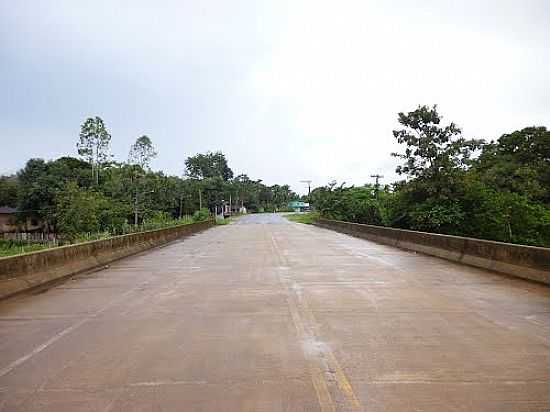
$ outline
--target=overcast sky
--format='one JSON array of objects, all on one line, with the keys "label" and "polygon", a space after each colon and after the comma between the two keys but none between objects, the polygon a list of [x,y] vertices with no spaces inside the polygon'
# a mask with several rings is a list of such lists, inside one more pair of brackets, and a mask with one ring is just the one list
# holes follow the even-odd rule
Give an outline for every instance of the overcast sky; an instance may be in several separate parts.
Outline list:
[{"label": "overcast sky", "polygon": [[466,137],[493,139],[504,133],[532,125],[550,126],[550,0],[450,1],[304,1],[296,0],[202,1],[28,1],[0,0],[0,173],[13,173],[32,157],[54,158],[74,154],[80,125],[87,116],[102,116],[112,135],[112,150],[118,160],[125,160],[130,146],[140,134],[149,134],[160,153],[152,167],[181,175],[185,158],[198,152],[222,150],[236,173],[246,173],[269,184],[289,182],[294,189],[303,193],[302,179],[312,179],[317,186],[334,180],[363,185],[374,172],[384,174],[386,183],[395,179],[395,161],[389,154],[397,149],[392,135],[398,112],[413,110],[419,104],[438,104],[445,119],[461,125]]}]

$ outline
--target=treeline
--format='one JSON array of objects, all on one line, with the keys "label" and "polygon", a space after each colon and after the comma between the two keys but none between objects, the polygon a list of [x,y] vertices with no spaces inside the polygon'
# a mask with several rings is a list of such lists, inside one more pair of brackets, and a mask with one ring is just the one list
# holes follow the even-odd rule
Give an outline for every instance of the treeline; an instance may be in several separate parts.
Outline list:
[{"label": "treeline", "polygon": [[478,139],[466,139],[454,123],[443,126],[436,107],[420,106],[410,113],[399,113],[401,128],[393,132],[395,139],[404,146],[403,152],[391,154],[404,162],[396,170],[407,179],[382,187],[367,185],[360,187],[347,187],[334,183],[315,189],[312,193],[313,204],[325,217],[347,221],[423,231],[471,237],[522,244],[550,247],[550,132],[544,127],[530,127],[503,135],[495,141],[488,142]]},{"label": "treeline", "polygon": [[231,201],[234,209],[243,207],[252,212],[261,211],[283,210],[289,201],[299,197],[286,185],[264,185],[261,180],[252,180],[245,174],[235,176],[222,152],[200,154],[187,158],[182,164],[182,177],[167,175],[161,171],[150,170],[150,163],[157,154],[152,141],[148,136],[140,136],[130,148],[128,159],[122,162],[114,160],[110,150],[111,137],[102,119],[97,117],[87,119],[81,127],[81,132],[77,143],[78,157],[62,157],[55,160],[32,159],[15,175],[0,177],[0,206],[17,207],[20,222],[30,218],[40,222],[42,230],[63,234],[69,237],[84,233],[108,232],[112,234],[127,233],[134,226],[155,222],[161,223],[195,214],[198,219],[203,218],[222,204]]}]

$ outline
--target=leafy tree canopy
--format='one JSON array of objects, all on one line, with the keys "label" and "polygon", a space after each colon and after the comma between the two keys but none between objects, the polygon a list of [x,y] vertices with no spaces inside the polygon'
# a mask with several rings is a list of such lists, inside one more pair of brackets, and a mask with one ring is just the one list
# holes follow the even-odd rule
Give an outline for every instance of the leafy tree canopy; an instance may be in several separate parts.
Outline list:
[{"label": "leafy tree canopy", "polygon": [[131,147],[129,155],[129,163],[138,165],[144,169],[149,169],[151,160],[157,156],[157,152],[155,150],[151,140],[147,135],[141,135]]},{"label": "leafy tree canopy", "polygon": [[106,197],[102,193],[89,189],[79,187],[77,183],[73,181],[68,181],[63,190],[56,195],[56,200],[57,226],[60,232],[68,238],[73,240],[82,234],[89,233],[107,232],[116,233],[121,226],[126,223],[125,209]]},{"label": "leafy tree canopy", "polygon": [[186,172],[187,175],[193,178],[199,179],[219,177],[226,181],[233,178],[233,172],[229,167],[225,155],[219,151],[217,152],[208,152],[204,154],[199,154],[187,158],[185,162]]},{"label": "leafy tree canopy", "polygon": [[16,176],[0,176],[0,207],[4,206],[13,207],[13,208],[17,207],[17,194],[18,184]]},{"label": "leafy tree canopy", "polygon": [[404,128],[392,131],[394,136],[400,144],[406,144],[405,153],[392,153],[393,156],[403,159],[404,163],[396,168],[396,172],[400,174],[406,174],[412,177],[420,177],[433,178],[448,173],[456,168],[465,168],[472,152],[480,148],[484,140],[476,139],[466,139],[462,137],[460,128],[452,122],[445,126],[441,126],[441,117],[437,111],[437,105],[432,107],[422,106],[411,112],[398,114],[398,121]]},{"label": "leafy tree canopy", "polygon": [[77,144],[78,154],[92,166],[92,175],[95,175],[95,180],[98,185],[99,183],[99,170],[101,166],[111,159],[110,146],[111,136],[107,130],[103,121],[100,117],[96,116],[95,118],[88,118],[81,126],[81,131],[79,137],[79,141]]},{"label": "leafy tree canopy", "polygon": [[550,204],[550,131],[543,127],[528,127],[509,134],[502,135],[496,142],[492,142],[484,147],[481,155],[476,163],[476,169],[482,181],[488,185],[499,190],[517,193],[524,195],[531,199],[540,201],[546,204]]}]

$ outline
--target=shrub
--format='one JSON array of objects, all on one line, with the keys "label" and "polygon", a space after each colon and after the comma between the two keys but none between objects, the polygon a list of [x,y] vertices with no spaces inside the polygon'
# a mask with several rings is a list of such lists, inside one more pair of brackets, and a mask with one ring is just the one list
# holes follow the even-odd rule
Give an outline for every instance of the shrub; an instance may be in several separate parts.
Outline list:
[{"label": "shrub", "polygon": [[195,222],[199,222],[204,221],[209,219],[210,215],[209,209],[203,208],[194,213],[192,217],[193,221]]}]

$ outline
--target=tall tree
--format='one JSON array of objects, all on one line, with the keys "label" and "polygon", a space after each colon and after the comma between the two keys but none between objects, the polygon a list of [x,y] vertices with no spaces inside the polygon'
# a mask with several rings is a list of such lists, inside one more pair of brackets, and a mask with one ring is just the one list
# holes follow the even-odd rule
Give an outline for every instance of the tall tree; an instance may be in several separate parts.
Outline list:
[{"label": "tall tree", "polygon": [[150,138],[146,135],[141,135],[131,147],[129,155],[129,162],[132,164],[136,164],[140,166],[144,169],[149,169],[151,160],[155,158],[157,154]]},{"label": "tall tree", "polygon": [[393,156],[403,159],[404,163],[396,168],[397,174],[405,174],[413,179],[402,187],[402,205],[404,209],[400,220],[402,225],[418,230],[452,233],[460,227],[464,219],[464,213],[457,201],[461,194],[465,173],[470,163],[470,158],[473,152],[481,148],[484,142],[479,139],[465,139],[462,135],[460,128],[452,122],[445,126],[441,125],[441,117],[437,111],[437,107],[420,106],[410,113],[398,113],[398,121],[404,128],[392,131],[398,142],[406,146],[404,153],[392,153]]},{"label": "tall tree", "polygon": [[26,216],[39,218],[50,227],[55,226],[56,216],[56,207],[55,198],[58,192],[63,191],[67,181],[74,181],[81,187],[90,187],[89,163],[82,160],[70,157],[62,157],[54,161],[46,162],[42,159],[30,159],[26,164],[24,168],[18,172],[17,176],[18,184],[18,207],[21,212],[21,217]]},{"label": "tall tree", "polygon": [[56,197],[57,221],[58,230],[72,240],[80,234],[87,233],[97,233],[100,229],[99,213],[100,205],[99,196],[97,193],[80,188],[76,183],[71,181],[67,183],[63,191],[59,192]]},{"label": "tall tree", "polygon": [[232,181],[238,201],[250,211],[257,210],[262,206],[260,202],[260,194],[264,186],[261,180],[252,180],[245,174],[241,174],[234,178]]},{"label": "tall tree", "polygon": [[440,126],[441,118],[435,105],[433,107],[421,106],[410,113],[398,113],[398,121],[404,127],[399,130],[394,130],[393,134],[398,142],[406,146],[404,153],[392,153],[392,156],[403,159],[404,163],[396,168],[396,172],[416,179],[416,185],[420,190],[421,186],[426,196],[447,197],[451,196],[448,192],[452,190],[456,181],[462,179],[463,171],[467,169],[472,153],[483,146],[484,141],[480,139],[465,139],[462,135],[461,130],[454,122],[444,126]]},{"label": "tall tree", "polygon": [[86,189],[81,187],[74,181],[69,181],[64,185],[63,190],[58,192],[55,198],[56,204],[57,230],[69,239],[72,240],[85,233],[97,233],[103,231],[107,231],[111,233],[118,233],[126,221],[126,209],[121,205],[108,198],[103,194],[92,189]]},{"label": "tall tree", "polygon": [[436,177],[456,168],[462,168],[466,166],[472,152],[480,148],[484,140],[476,139],[466,139],[462,137],[460,128],[453,122],[444,127],[440,126],[442,118],[437,111],[437,106],[429,107],[424,105],[419,107],[415,110],[406,114],[402,112],[398,114],[398,121],[405,128],[398,130],[394,130],[393,134],[399,143],[406,145],[405,153],[393,153],[391,155],[405,160],[404,164],[397,167],[396,172],[400,174],[406,174],[412,177]]},{"label": "tall tree", "polygon": [[112,157],[110,150],[110,144],[111,136],[108,132],[103,121],[100,117],[96,116],[95,118],[88,118],[81,126],[81,131],[79,137],[79,141],[77,144],[78,154],[91,164],[92,172],[92,177],[95,178],[96,184],[99,185],[99,174],[101,166]]},{"label": "tall tree", "polygon": [[13,175],[11,176],[0,176],[0,207],[4,206],[15,207],[17,206],[17,201],[18,181],[17,176]]},{"label": "tall tree", "polygon": [[500,191],[507,191],[524,195],[530,199],[550,204],[550,131],[543,127],[528,127],[511,133],[502,135],[497,141],[485,146],[476,164],[476,171],[484,183]]},{"label": "tall tree", "polygon": [[17,173],[19,183],[18,198],[18,208],[21,212],[21,216],[37,217],[46,222],[53,223],[55,219],[54,199],[57,187],[55,186],[58,182],[53,181],[49,175],[48,164],[42,159],[37,158],[28,160],[24,168]]},{"label": "tall tree", "polygon": [[187,158],[185,162],[186,174],[191,177],[196,179],[213,178],[219,177],[226,181],[230,180],[233,176],[233,171],[229,168],[227,160],[224,154],[220,151],[216,152],[208,152],[204,154],[199,154]]}]

